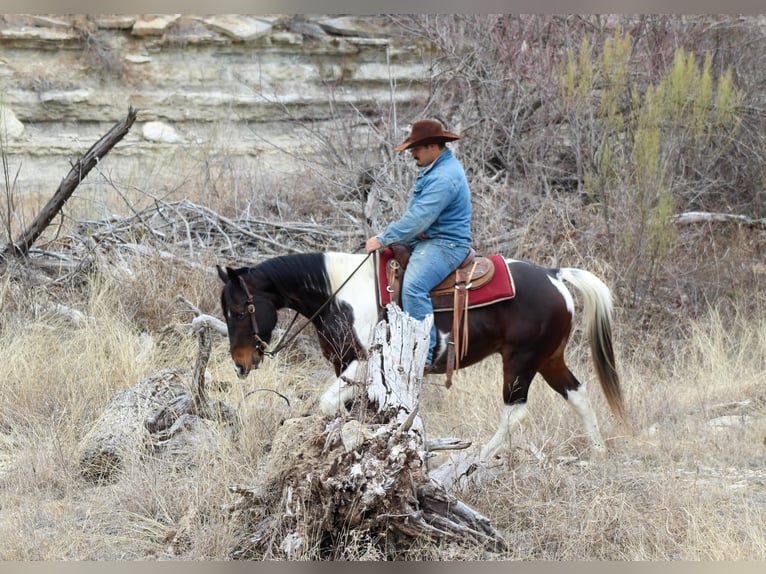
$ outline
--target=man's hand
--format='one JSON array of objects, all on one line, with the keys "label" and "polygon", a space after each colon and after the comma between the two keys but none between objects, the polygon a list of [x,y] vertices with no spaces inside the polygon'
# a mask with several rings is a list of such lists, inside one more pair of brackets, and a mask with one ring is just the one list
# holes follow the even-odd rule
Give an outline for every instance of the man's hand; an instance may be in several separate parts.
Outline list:
[{"label": "man's hand", "polygon": [[367,239],[365,247],[366,251],[368,254],[378,250],[382,248],[383,246],[376,236],[374,236]]}]

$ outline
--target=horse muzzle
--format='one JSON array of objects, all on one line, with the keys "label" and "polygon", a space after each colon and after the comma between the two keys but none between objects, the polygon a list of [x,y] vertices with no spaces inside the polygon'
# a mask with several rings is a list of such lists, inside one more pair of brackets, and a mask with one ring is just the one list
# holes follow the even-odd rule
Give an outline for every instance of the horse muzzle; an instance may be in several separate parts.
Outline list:
[{"label": "horse muzzle", "polygon": [[243,366],[235,363],[234,365],[237,373],[237,377],[240,379],[246,379],[249,374],[251,370],[251,366]]},{"label": "horse muzzle", "polygon": [[263,354],[255,350],[251,355],[251,359],[249,363],[242,361],[237,358],[232,357],[238,378],[245,379],[252,370],[258,369],[263,358]]}]

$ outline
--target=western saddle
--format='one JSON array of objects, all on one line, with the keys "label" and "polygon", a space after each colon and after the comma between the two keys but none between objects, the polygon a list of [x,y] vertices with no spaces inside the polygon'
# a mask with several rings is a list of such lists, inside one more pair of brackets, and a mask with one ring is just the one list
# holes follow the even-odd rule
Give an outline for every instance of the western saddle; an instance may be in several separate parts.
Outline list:
[{"label": "western saddle", "polygon": [[[494,275],[495,267],[490,259],[477,256],[473,248],[455,272],[451,273],[430,292],[434,311],[452,309],[453,315],[451,338],[448,344],[448,352],[446,370],[446,388],[451,387],[453,371],[458,371],[460,360],[465,357],[468,349],[468,293],[490,282]],[[390,246],[394,256],[387,262],[386,274],[387,282],[386,290],[390,293],[391,301],[401,306],[401,284],[410,256],[410,247],[404,244],[394,244]]]}]

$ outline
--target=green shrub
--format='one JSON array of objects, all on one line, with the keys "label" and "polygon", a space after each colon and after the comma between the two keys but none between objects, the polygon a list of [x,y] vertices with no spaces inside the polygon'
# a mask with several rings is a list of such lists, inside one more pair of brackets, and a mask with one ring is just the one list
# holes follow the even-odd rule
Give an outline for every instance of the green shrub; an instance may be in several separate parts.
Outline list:
[{"label": "green shrub", "polygon": [[671,219],[675,212],[692,208],[698,203],[689,199],[705,190],[692,189],[687,173],[703,174],[730,145],[740,126],[739,108],[742,96],[733,83],[730,70],[724,71],[717,80],[713,78],[711,57],[708,53],[700,66],[694,55],[680,48],[676,51],[672,65],[657,83],[643,87],[630,75],[632,38],[618,27],[606,41],[595,63],[588,42],[582,42],[577,53],[571,50],[561,71],[561,98],[575,132],[575,141],[582,157],[591,156],[592,160],[581,162],[587,196],[599,206],[607,226],[617,240],[612,245],[612,259],[622,265],[622,276],[634,295],[645,280],[650,288],[670,254],[677,234]]}]

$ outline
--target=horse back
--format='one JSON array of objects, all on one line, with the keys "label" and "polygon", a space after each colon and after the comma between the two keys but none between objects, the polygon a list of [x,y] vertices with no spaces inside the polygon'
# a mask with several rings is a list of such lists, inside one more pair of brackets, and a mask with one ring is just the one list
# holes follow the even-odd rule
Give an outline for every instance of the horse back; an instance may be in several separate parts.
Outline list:
[{"label": "horse back", "polygon": [[508,259],[507,263],[516,287],[516,293],[515,302],[519,308],[517,312],[521,314],[527,313],[539,320],[544,320],[550,315],[558,315],[563,311],[568,311],[572,296],[557,276],[558,269],[544,267],[524,260]]}]

